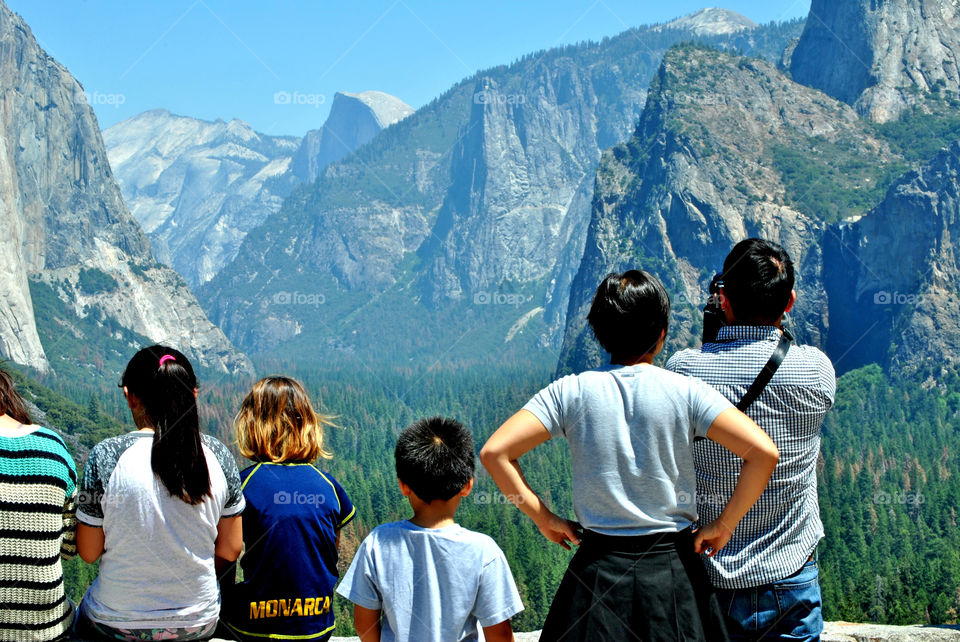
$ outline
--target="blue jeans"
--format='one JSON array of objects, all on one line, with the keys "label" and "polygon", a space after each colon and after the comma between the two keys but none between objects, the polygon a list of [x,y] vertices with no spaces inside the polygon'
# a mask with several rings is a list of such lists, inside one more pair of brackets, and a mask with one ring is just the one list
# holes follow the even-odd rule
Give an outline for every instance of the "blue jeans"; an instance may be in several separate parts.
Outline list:
[{"label": "blue jeans", "polygon": [[731,641],[751,642],[760,640],[805,641],[818,642],[823,628],[821,594],[818,579],[818,569],[816,560],[809,560],[796,574],[775,583],[747,589],[715,589],[721,609],[726,616]]}]

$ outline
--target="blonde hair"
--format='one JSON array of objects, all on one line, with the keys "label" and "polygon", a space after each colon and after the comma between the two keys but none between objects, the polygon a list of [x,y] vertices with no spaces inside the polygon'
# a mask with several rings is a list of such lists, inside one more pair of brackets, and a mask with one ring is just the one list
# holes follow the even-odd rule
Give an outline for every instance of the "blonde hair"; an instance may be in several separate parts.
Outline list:
[{"label": "blonde hair", "polygon": [[316,413],[302,385],[294,379],[278,376],[263,378],[255,384],[244,400],[234,422],[240,453],[250,459],[277,463],[292,462],[311,462],[320,457],[328,459],[332,457],[331,453],[324,449],[324,426],[333,426],[333,417]]}]

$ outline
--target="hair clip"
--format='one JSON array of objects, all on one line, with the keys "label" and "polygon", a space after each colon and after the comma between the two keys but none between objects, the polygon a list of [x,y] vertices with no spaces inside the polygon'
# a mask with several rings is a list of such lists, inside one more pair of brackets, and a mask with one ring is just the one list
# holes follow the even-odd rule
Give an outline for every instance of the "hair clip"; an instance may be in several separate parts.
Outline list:
[{"label": "hair clip", "polygon": [[161,357],[159,361],[159,367],[161,367],[168,361],[176,361],[176,358],[172,355],[167,354]]}]

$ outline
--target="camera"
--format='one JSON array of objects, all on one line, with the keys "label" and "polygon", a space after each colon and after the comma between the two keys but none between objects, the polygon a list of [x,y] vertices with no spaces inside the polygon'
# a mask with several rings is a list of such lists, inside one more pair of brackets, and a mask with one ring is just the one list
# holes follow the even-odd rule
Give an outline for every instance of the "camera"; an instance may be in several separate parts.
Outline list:
[{"label": "camera", "polygon": [[709,287],[709,296],[703,310],[703,327],[702,340],[703,344],[715,342],[720,328],[726,325],[725,314],[722,307],[722,297],[721,290],[723,283],[721,274],[718,274],[713,277]]}]

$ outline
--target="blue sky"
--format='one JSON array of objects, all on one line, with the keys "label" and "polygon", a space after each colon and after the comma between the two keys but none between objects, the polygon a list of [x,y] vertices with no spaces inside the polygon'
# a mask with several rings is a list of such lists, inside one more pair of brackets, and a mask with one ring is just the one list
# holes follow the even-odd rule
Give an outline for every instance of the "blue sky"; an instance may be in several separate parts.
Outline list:
[{"label": "blue sky", "polygon": [[[81,81],[103,128],[146,110],[161,107],[180,114],[211,120],[242,118],[264,133],[300,135],[323,124],[335,91],[381,90],[395,95],[417,109],[461,79],[482,69],[510,62],[531,51],[613,35],[633,26],[666,21],[709,5],[699,1],[555,0],[546,1],[502,0],[354,0],[168,0],[161,2],[134,0],[7,0],[8,5],[27,21],[41,45]],[[732,0],[722,5],[761,23],[803,17],[809,10],[810,0]],[[286,92],[295,104],[277,104],[277,92]]]}]

